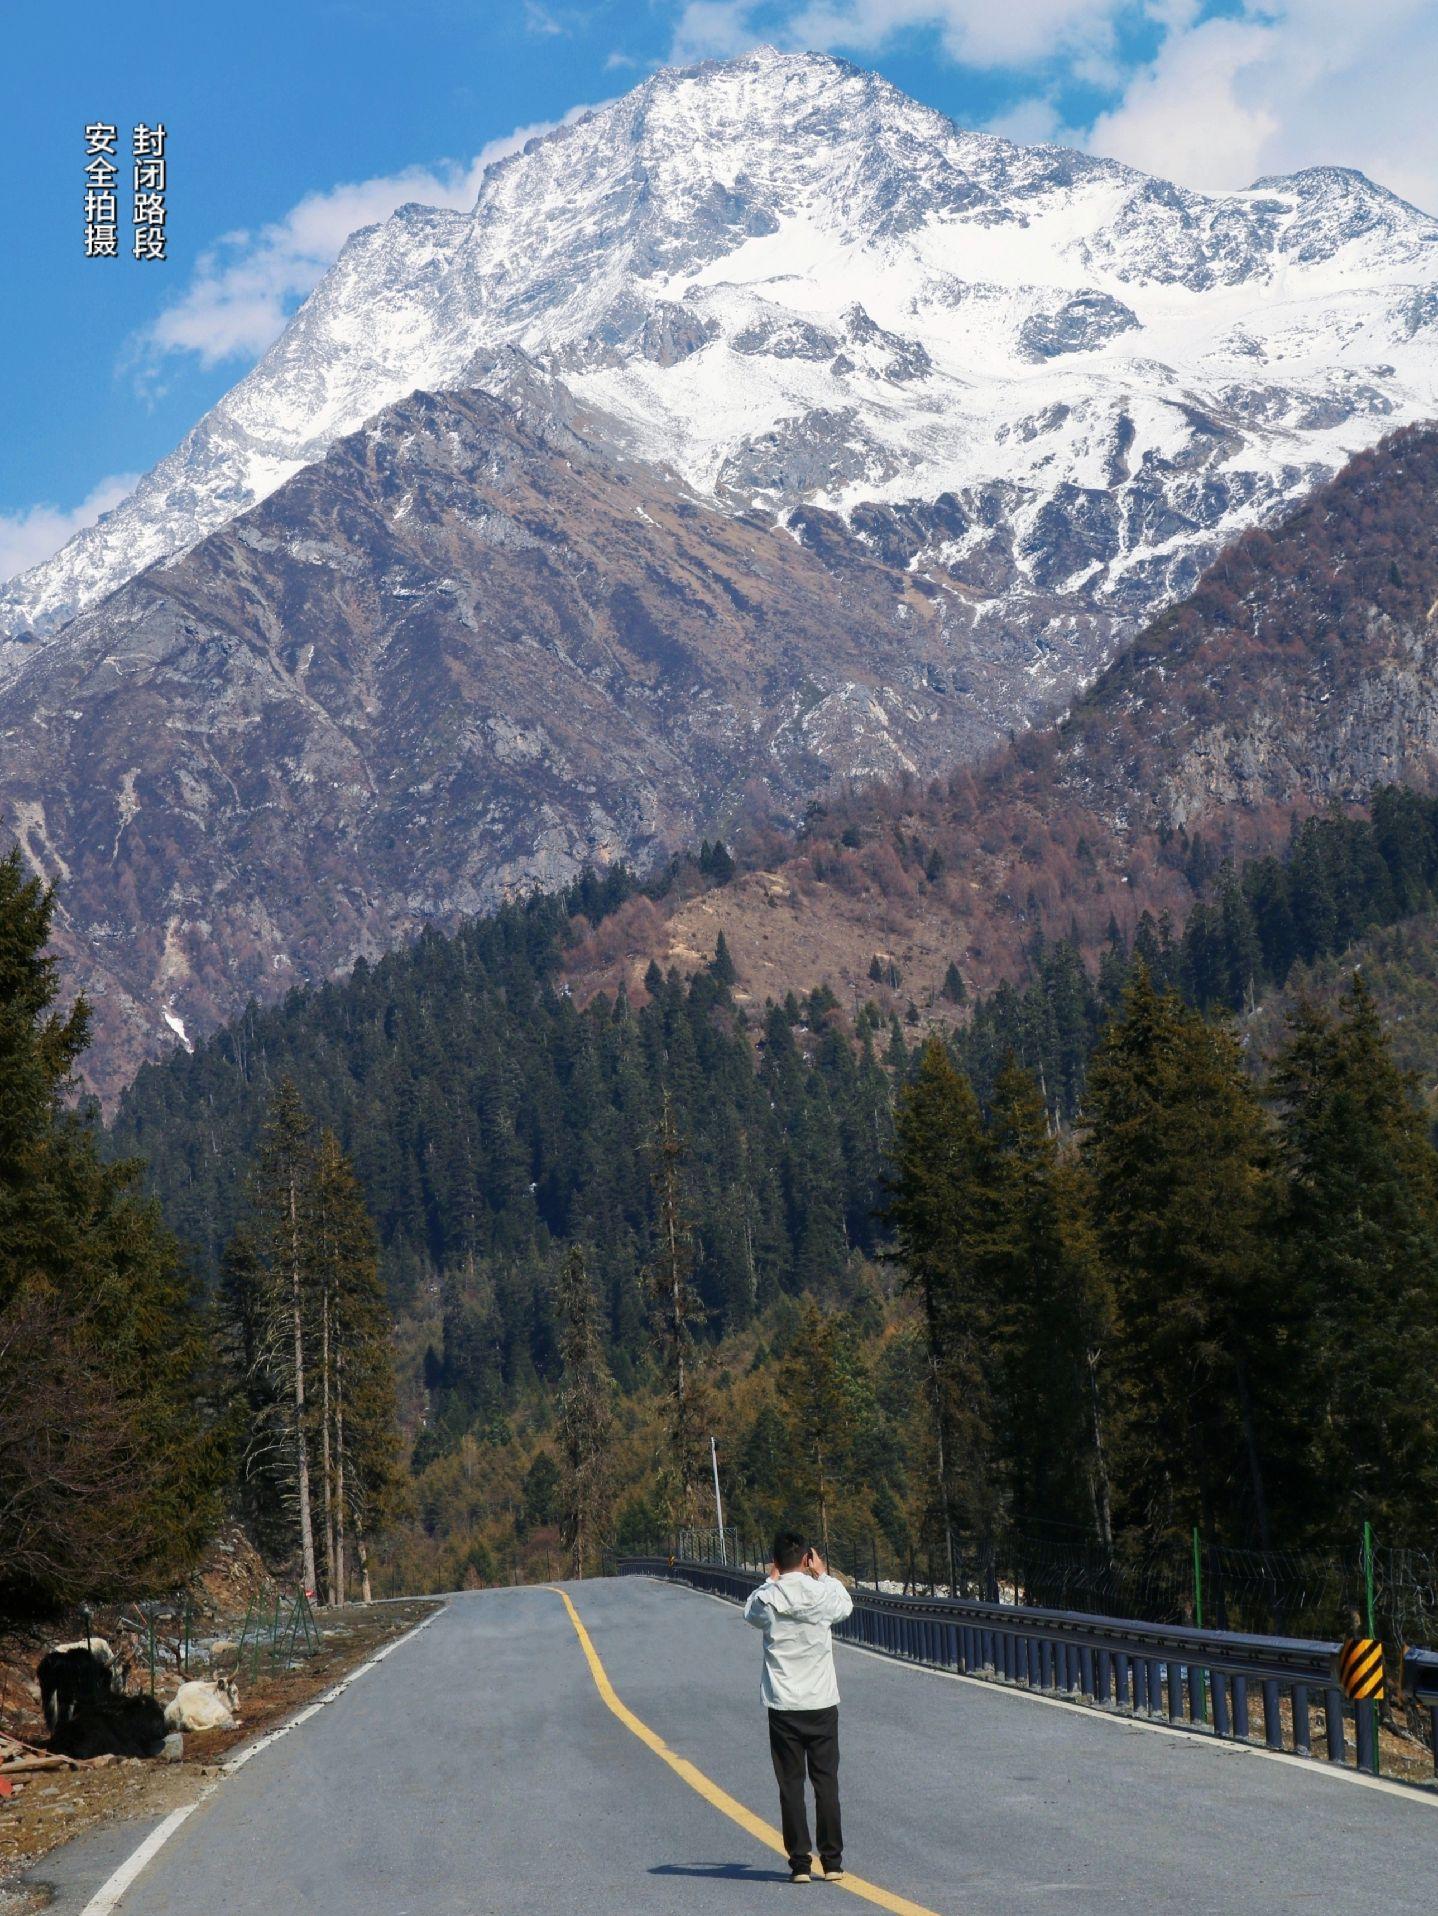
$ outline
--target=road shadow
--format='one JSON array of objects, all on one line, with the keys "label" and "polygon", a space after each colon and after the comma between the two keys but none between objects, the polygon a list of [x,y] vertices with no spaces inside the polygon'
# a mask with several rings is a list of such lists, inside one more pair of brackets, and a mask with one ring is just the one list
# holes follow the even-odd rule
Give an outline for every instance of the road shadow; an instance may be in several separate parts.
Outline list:
[{"label": "road shadow", "polygon": [[694,1877],[713,1880],[736,1880],[762,1882],[789,1882],[787,1870],[769,1869],[742,1863],[718,1863],[690,1866],[671,1864],[651,1866],[649,1874]]}]

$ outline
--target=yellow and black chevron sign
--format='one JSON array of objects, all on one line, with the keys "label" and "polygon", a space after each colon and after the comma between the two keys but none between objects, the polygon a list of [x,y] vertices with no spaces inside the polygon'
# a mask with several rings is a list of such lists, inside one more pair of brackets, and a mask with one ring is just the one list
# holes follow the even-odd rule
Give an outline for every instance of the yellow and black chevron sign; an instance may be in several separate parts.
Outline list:
[{"label": "yellow and black chevron sign", "polygon": [[1338,1659],[1338,1678],[1345,1695],[1352,1700],[1384,1700],[1384,1668],[1382,1643],[1375,1639],[1349,1638],[1344,1643]]}]

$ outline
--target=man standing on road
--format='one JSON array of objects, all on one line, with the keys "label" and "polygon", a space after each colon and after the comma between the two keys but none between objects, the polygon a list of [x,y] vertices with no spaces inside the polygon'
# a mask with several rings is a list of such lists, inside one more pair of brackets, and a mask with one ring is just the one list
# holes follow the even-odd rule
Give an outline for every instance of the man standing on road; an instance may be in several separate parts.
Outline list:
[{"label": "man standing on road", "polygon": [[775,1537],[768,1581],[753,1592],[745,1605],[744,1619],[765,1633],[761,1697],[768,1710],[771,1754],[780,1795],[782,1830],[793,1883],[810,1883],[812,1858],[805,1797],[805,1768],[814,1788],[818,1850],[826,1879],[841,1879],[843,1846],[838,1789],[838,1690],[832,1655],[831,1627],[850,1615],[853,1602],[843,1584],[828,1572],[821,1554],[794,1531],[782,1531]]}]

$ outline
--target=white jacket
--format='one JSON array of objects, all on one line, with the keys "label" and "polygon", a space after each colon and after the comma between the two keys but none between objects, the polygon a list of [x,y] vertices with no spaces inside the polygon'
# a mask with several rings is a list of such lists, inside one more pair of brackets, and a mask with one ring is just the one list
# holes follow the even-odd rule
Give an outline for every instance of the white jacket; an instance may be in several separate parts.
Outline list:
[{"label": "white jacket", "polygon": [[788,1711],[821,1710],[839,1704],[839,1694],[832,1657],[831,1627],[851,1615],[853,1601],[841,1581],[828,1574],[818,1578],[796,1569],[764,1584],[750,1594],[744,1609],[744,1620],[765,1633],[761,1700],[767,1708]]}]

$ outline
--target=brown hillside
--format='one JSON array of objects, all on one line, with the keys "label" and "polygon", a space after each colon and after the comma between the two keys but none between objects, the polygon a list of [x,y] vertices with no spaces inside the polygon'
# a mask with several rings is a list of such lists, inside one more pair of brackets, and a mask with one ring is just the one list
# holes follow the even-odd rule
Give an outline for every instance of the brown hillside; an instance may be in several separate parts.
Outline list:
[{"label": "brown hillside", "polygon": [[[916,781],[850,791],[812,814],[803,837],[776,856],[768,845],[732,885],[657,908],[642,900],[575,950],[570,973],[580,993],[639,980],[651,959],[688,968],[710,956],[722,929],[748,994],[759,999],[828,982],[845,1004],[870,998],[944,1015],[940,988],[951,960],[972,990],[1016,974],[1032,936],[1073,934],[1095,951],[1113,917],[1127,931],[1144,909],[1181,919],[1220,859],[1281,844],[1294,812],[1358,804],[1387,780],[1432,787],[1438,756],[1438,427],[1405,430],[1358,458],[1276,529],[1249,532],[1218,559],[1189,598],[1159,617],[1058,724],[1025,735],[980,766],[925,785]],[[898,967],[898,987],[870,979],[873,958]]]}]

